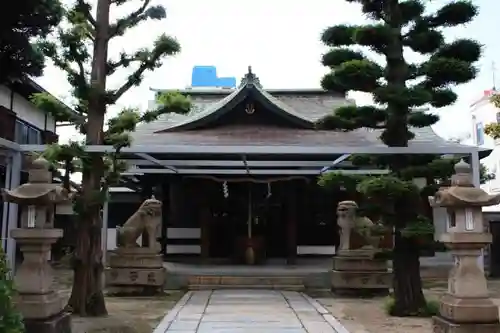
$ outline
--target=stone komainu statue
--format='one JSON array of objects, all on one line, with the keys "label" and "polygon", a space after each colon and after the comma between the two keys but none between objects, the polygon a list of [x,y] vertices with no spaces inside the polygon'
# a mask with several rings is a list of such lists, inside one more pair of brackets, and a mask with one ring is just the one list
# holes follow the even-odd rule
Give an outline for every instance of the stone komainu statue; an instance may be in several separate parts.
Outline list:
[{"label": "stone komainu statue", "polygon": [[353,231],[363,237],[365,244],[361,249],[374,249],[378,248],[381,237],[371,235],[371,229],[375,224],[367,217],[358,216],[357,214],[358,206],[356,202],[352,201],[342,201],[338,203],[337,210],[337,223],[339,227],[340,237],[339,251],[346,250],[351,250],[351,245],[350,243],[351,235]]},{"label": "stone komainu statue", "polygon": [[117,228],[117,246],[120,248],[134,248],[139,247],[137,240],[140,236],[147,237],[148,243],[148,248],[156,252],[160,252],[160,244],[155,240],[161,236],[162,210],[162,202],[153,197],[150,199],[146,199],[135,213],[127,220],[123,226]]}]

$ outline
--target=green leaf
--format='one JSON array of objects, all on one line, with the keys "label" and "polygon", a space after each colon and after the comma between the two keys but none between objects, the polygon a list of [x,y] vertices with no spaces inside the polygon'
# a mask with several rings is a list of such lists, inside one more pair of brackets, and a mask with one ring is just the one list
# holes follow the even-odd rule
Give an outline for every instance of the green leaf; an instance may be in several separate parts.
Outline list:
[{"label": "green leaf", "polygon": [[333,68],[337,67],[346,62],[354,60],[365,60],[364,55],[360,52],[355,51],[345,48],[337,48],[331,50],[322,56],[322,64],[328,67]]},{"label": "green leaf", "polygon": [[0,332],[11,333],[24,333],[24,326],[21,315],[16,309],[13,301],[13,297],[15,293],[13,282],[10,276],[10,272],[7,266],[6,257],[3,251],[2,247],[0,247],[0,317]]},{"label": "green leaf", "polygon": [[404,108],[421,106],[427,103],[431,100],[432,95],[428,90],[418,86],[416,86],[409,88],[402,86],[389,85],[384,85],[375,89],[373,93],[375,102],[381,104],[386,104],[390,103],[397,106]]},{"label": "green leaf", "polygon": [[384,52],[388,44],[390,43],[392,35],[392,31],[390,27],[384,24],[375,24],[371,25],[361,26],[356,29],[354,33],[353,38],[356,44],[369,47],[378,52]]},{"label": "green leaf", "polygon": [[77,115],[75,111],[74,111],[52,95],[48,93],[36,93],[30,96],[30,102],[34,104],[38,108],[51,115],[58,122],[71,122],[76,123],[80,122],[82,118]]},{"label": "green leaf", "polygon": [[500,108],[500,94],[495,94],[490,98],[491,104],[492,102],[494,106],[498,108]]},{"label": "green leaf", "polygon": [[164,7],[160,5],[155,5],[157,6],[152,6],[148,8],[145,12],[145,15],[151,19],[156,20],[160,20],[166,18],[166,11]]},{"label": "green leaf", "polygon": [[0,16],[1,25],[0,30],[2,38],[0,40],[0,84],[11,83],[18,80],[25,80],[29,77],[38,76],[42,75],[45,64],[43,53],[38,46],[38,40],[46,38],[61,21],[63,14],[63,6],[59,0],[42,0],[38,1],[32,1],[10,2],[8,6],[2,9]]},{"label": "green leaf", "polygon": [[[354,91],[372,92],[378,85],[378,81],[383,75],[383,69],[377,64],[371,61],[365,60],[354,60],[345,62],[338,66],[332,74],[334,77],[334,82],[337,82],[340,86],[349,88]],[[332,90],[326,87],[327,90]],[[327,84],[328,80],[324,83]]]},{"label": "green leaf", "polygon": [[408,238],[415,238],[429,236],[434,235],[435,230],[434,226],[432,222],[429,218],[422,216],[418,216],[416,220],[408,222],[407,224],[401,231],[402,236]]},{"label": "green leaf", "polygon": [[328,91],[335,92],[343,94],[346,94],[348,90],[349,92],[349,87],[342,83],[335,74],[334,72],[331,72],[327,74],[321,79],[321,83],[320,83],[322,88]]},{"label": "green leaf", "polygon": [[478,13],[478,7],[473,4],[472,1],[462,0],[458,0],[449,3],[439,9],[433,17],[432,16],[431,23],[435,26],[448,26],[448,27],[460,25],[465,24],[471,21]]},{"label": "green leaf", "polygon": [[490,123],[492,124],[487,124],[484,129],[485,134],[486,134],[490,136],[494,139],[500,139],[500,124],[496,123]]},{"label": "green leaf", "polygon": [[405,24],[410,22],[421,17],[423,14],[425,10],[425,6],[424,5],[421,1],[417,0],[409,0],[405,1],[400,1],[399,6],[401,13],[402,20]]},{"label": "green leaf", "polygon": [[325,45],[333,47],[344,46],[348,46],[354,44],[353,37],[354,32],[357,28],[356,26],[346,25],[337,25],[328,28],[322,33],[321,40]]},{"label": "green leaf", "polygon": [[427,75],[427,80],[431,82],[433,86],[444,86],[450,84],[458,84],[465,83],[475,78],[478,70],[468,62],[456,59],[446,58],[432,58],[424,64],[422,68],[423,72]]},{"label": "green leaf", "polygon": [[439,116],[434,114],[430,114],[422,111],[414,111],[409,115],[408,120],[408,124],[414,127],[419,128],[425,127],[433,125],[439,121]]},{"label": "green leaf", "polygon": [[473,40],[469,39],[460,39],[452,42],[452,43],[441,46],[434,56],[434,57],[439,58],[448,58],[460,60],[466,62],[471,63],[475,62],[479,60],[481,56],[482,47],[479,43]]},{"label": "green leaf", "polygon": [[190,112],[192,106],[192,102],[189,98],[178,92],[163,92],[156,95],[156,101],[159,105],[158,111],[160,114],[165,113],[169,113],[186,114]]},{"label": "green leaf", "polygon": [[404,37],[403,41],[404,45],[408,46],[415,52],[423,54],[429,54],[434,52],[440,48],[444,42],[444,36],[440,31],[428,29],[426,28],[422,29],[417,25],[414,29],[410,30],[408,34]]},{"label": "green leaf", "polygon": [[444,107],[452,104],[456,101],[458,97],[457,94],[450,89],[436,89],[432,91],[432,97],[430,103],[433,107],[438,108]]},{"label": "green leaf", "polygon": [[343,174],[339,172],[334,172],[330,172],[324,173],[318,178],[318,185],[326,189],[330,189],[337,190],[342,188],[346,191],[350,193],[356,192],[356,188],[357,184],[366,178],[366,176],[360,175],[349,175]]}]

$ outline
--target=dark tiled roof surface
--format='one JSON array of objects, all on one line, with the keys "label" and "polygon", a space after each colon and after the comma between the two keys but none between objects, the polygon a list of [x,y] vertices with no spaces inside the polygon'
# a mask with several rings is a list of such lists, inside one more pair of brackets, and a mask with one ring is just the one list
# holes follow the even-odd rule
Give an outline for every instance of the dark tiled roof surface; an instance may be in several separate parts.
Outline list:
[{"label": "dark tiled roof surface", "polygon": [[[382,142],[378,138],[380,131],[363,129],[349,132],[323,131],[288,129],[269,127],[228,126],[210,129],[156,133],[205,116],[214,112],[239,90],[236,90],[225,95],[192,95],[193,109],[188,115],[163,115],[157,121],[139,126],[133,136],[133,144],[138,145],[184,144],[189,145],[257,145],[322,146],[354,147],[371,146],[383,146]],[[271,95],[264,91],[266,97],[286,111],[291,112],[307,120],[314,122],[333,111],[337,107],[348,104],[353,102],[344,98],[322,94],[282,94]],[[461,144],[449,142],[437,135],[429,126],[425,128],[413,129],[415,138],[410,145],[429,145],[447,147],[453,147]]]}]

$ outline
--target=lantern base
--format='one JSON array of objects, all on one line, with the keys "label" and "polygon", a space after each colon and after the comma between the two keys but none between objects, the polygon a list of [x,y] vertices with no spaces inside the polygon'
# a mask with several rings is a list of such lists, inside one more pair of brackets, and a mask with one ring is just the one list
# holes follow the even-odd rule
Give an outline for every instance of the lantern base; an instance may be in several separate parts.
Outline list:
[{"label": "lantern base", "polygon": [[492,302],[492,300],[488,298],[463,298],[454,296],[449,294],[442,295],[440,302],[440,316],[454,322],[467,323],[494,323],[499,321],[498,306]]},{"label": "lantern base", "polygon": [[67,312],[62,312],[52,317],[41,319],[24,319],[25,333],[72,333],[71,324],[71,315]]},{"label": "lantern base", "polygon": [[443,317],[439,316],[435,316],[432,318],[433,326],[433,332],[436,333],[494,333],[500,333],[500,322],[490,323],[478,323],[480,324],[472,323],[459,323],[453,322]]}]

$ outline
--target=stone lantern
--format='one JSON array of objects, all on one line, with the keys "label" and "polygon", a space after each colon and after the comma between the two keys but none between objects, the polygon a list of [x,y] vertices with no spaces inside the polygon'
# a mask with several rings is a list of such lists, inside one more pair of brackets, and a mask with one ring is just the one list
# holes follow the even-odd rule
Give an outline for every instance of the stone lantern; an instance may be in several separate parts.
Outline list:
[{"label": "stone lantern", "polygon": [[23,254],[24,260],[15,271],[14,280],[18,294],[16,301],[18,307],[24,318],[26,333],[38,332],[71,332],[70,318],[69,314],[63,311],[63,301],[53,287],[53,279],[52,268],[47,260],[51,250],[51,245],[64,235],[62,229],[53,229],[55,204],[69,199],[68,193],[62,186],[52,183],[52,175],[49,169],[49,162],[41,157],[31,163],[29,170],[29,178],[28,182],[12,190],[3,189],[2,193],[4,201],[20,205],[21,217],[20,228],[11,230],[10,236],[15,240]]},{"label": "stone lantern", "polygon": [[498,308],[489,297],[486,279],[484,273],[479,265],[478,260],[482,253],[482,249],[492,241],[491,233],[485,232],[481,207],[495,205],[500,203],[500,195],[490,195],[479,188],[473,187],[471,167],[465,161],[461,161],[455,165],[455,173],[452,177],[451,187],[440,189],[429,201],[432,207],[444,207],[447,211],[447,232],[441,236],[441,240],[449,248],[455,259],[455,266],[451,269],[448,280],[448,291],[440,300],[440,314],[433,318],[434,333],[447,332],[466,333],[470,332],[495,333],[500,332]]}]

